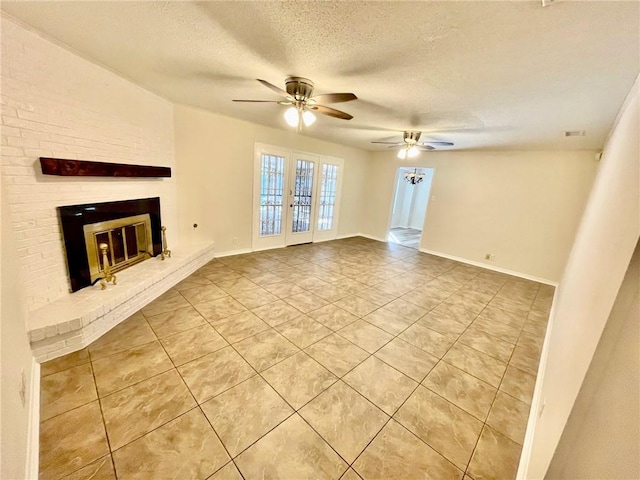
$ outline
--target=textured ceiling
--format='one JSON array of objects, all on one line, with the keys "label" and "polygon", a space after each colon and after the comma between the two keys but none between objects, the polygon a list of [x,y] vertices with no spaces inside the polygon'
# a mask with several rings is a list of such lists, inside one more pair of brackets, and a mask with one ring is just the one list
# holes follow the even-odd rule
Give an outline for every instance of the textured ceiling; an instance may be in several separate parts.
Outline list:
[{"label": "textured ceiling", "polygon": [[[284,88],[284,78],[293,75],[311,78],[316,84],[315,93],[354,92],[360,100],[334,106],[355,116],[351,122],[322,116],[304,135],[372,150],[385,148],[369,144],[374,140],[400,139],[403,129],[424,130],[423,138],[455,142],[453,149],[599,149],[640,69],[640,2],[606,1],[574,2],[558,0],[544,9],[539,1],[435,2],[351,2],[190,2],[2,1],[2,10],[14,18],[92,60],[173,101],[285,130],[282,105],[231,103],[234,98],[278,100],[278,96],[254,80],[259,77]],[[563,138],[562,130],[586,130],[586,137]]]}]

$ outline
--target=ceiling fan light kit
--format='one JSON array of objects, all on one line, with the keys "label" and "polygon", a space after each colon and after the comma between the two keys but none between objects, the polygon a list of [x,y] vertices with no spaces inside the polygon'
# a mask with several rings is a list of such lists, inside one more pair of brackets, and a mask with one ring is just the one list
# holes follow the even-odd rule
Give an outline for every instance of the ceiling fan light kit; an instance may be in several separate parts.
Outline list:
[{"label": "ceiling fan light kit", "polygon": [[285,81],[286,91],[262,79],[256,79],[262,84],[285,98],[285,100],[276,101],[264,100],[232,100],[236,102],[261,103],[276,103],[280,105],[288,105],[289,107],[284,114],[285,121],[290,126],[296,128],[300,131],[303,124],[308,127],[316,121],[315,112],[341,119],[348,120],[354,118],[349,114],[319,103],[336,103],[356,100],[357,96],[352,93],[342,93],[322,94],[312,98],[314,85],[311,80],[301,77],[288,77]]},{"label": "ceiling fan light kit", "polygon": [[420,151],[429,150],[436,150],[435,146],[453,146],[454,144],[450,142],[438,141],[428,141],[420,142],[421,132],[415,131],[405,131],[403,134],[403,139],[399,142],[377,141],[370,142],[376,144],[384,144],[389,145],[390,148],[397,147],[401,147],[397,155],[398,159],[414,158],[419,155]]},{"label": "ceiling fan light kit", "polygon": [[414,158],[418,156],[420,151],[415,145],[409,146],[411,145],[407,145],[407,146],[402,147],[398,152],[397,156],[399,159]]},{"label": "ceiling fan light kit", "polygon": [[307,127],[311,125],[316,121],[316,117],[312,112],[307,110],[302,113],[302,118],[304,123]]},{"label": "ceiling fan light kit", "polygon": [[[317,120],[314,112],[340,119],[349,120],[353,118],[350,114],[321,104],[322,103],[338,103],[356,100],[357,96],[352,93],[332,93],[313,96],[314,84],[311,80],[302,77],[292,76],[285,79],[285,90],[262,79],[257,79],[261,84],[285,98],[284,100],[233,100],[234,102],[257,103],[275,103],[279,105],[288,106],[284,113],[285,122],[291,127],[296,128],[299,133],[303,125],[308,128]],[[454,146],[451,142],[434,141],[420,142],[421,132],[417,131],[404,131],[402,142],[383,142],[375,141],[371,143],[387,144],[393,147],[400,146],[397,156],[401,160],[417,157],[422,150],[435,150],[435,146]]]},{"label": "ceiling fan light kit", "polygon": [[294,127],[300,128],[303,123],[307,128],[311,125],[316,121],[316,117],[311,111],[307,110],[302,107],[291,106],[285,111],[284,116],[286,122],[289,126]]}]

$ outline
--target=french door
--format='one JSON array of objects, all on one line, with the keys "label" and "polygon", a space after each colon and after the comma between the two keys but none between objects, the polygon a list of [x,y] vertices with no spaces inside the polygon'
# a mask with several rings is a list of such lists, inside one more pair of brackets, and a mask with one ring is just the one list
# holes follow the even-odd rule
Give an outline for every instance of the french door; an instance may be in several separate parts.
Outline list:
[{"label": "french door", "polygon": [[318,241],[329,240],[337,238],[337,220],[339,216],[340,198],[340,194],[342,186],[342,178],[343,160],[338,158],[326,157],[322,157],[318,171],[318,189],[316,223],[316,230],[314,234],[314,241]]},{"label": "french door", "polygon": [[309,243],[313,241],[315,212],[318,160],[317,156],[307,155],[294,152],[291,158],[291,169],[289,178],[288,199],[288,212],[287,227],[285,233],[285,245],[295,245],[305,243]]},{"label": "french door", "polygon": [[337,234],[337,218],[342,164],[342,160],[306,153],[291,151],[276,147],[256,143],[255,151],[253,237],[253,250],[260,250],[335,238]]}]

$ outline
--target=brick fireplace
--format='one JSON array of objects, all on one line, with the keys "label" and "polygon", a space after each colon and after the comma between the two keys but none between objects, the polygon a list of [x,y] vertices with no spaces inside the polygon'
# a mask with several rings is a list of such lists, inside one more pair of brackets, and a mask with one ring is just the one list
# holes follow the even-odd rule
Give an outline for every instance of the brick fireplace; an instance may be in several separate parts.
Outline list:
[{"label": "brick fireplace", "polygon": [[129,266],[160,254],[162,249],[161,236],[160,197],[75,205],[59,207],[58,211],[62,228],[71,290],[74,292],[91,285],[104,276],[104,266],[99,246],[104,243],[108,246],[106,254],[112,273],[118,272]]},{"label": "brick fireplace", "polygon": [[[50,42],[3,17],[2,22],[3,39],[12,39],[3,44],[1,77],[3,89],[2,114],[2,167],[3,185],[12,229],[15,239],[15,254],[20,271],[17,277],[20,308],[26,309],[28,335],[35,358],[40,361],[57,357],[84,347],[213,258],[212,242],[186,246],[178,237],[177,187],[176,178],[115,178],[57,177],[43,175],[38,159],[42,157],[76,159],[144,166],[161,165],[175,169],[174,122],[174,107],[172,103]],[[172,257],[164,261],[154,257],[118,272],[117,284],[101,290],[99,285],[89,286],[72,293],[66,254],[71,249],[65,242],[57,206],[94,204],[152,197],[160,197],[162,209],[162,224],[166,226]]]}]

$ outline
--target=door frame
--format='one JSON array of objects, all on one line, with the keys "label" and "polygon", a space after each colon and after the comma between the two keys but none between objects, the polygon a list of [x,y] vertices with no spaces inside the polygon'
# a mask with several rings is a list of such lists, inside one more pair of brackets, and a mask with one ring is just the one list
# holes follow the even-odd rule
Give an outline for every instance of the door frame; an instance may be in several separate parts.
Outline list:
[{"label": "door frame", "polygon": [[[424,216],[422,220],[422,226],[419,246],[418,250],[420,250],[424,236],[425,228],[429,205],[432,196],[433,184],[436,173],[436,168],[431,166],[400,166],[396,168],[396,172],[394,179],[392,201],[389,210],[385,239],[386,243],[391,241],[389,240],[392,226],[394,207],[397,200],[398,189],[398,185],[401,180],[401,175],[404,173],[403,170],[412,170],[416,169],[421,170],[432,170],[431,175],[430,187]],[[414,202],[416,200],[412,200],[410,212],[413,210]]]},{"label": "door frame", "polygon": [[[312,234],[310,238],[301,243],[325,241],[337,238],[337,234],[344,172],[344,160],[340,158],[302,151],[258,142],[254,142],[254,149],[252,203],[252,240],[251,251],[258,251],[284,247],[288,245],[298,244],[298,242],[288,243],[286,232],[290,230],[291,212],[291,204],[288,190],[291,183],[291,172],[295,170],[295,161],[297,156],[303,159],[311,159],[315,160],[314,187],[314,195],[311,213]],[[260,200],[262,157],[263,153],[285,158],[284,177],[284,185],[285,191],[283,197],[282,226],[280,235],[260,236]],[[317,229],[317,224],[319,205],[319,194],[321,171],[321,165],[326,164],[338,165],[338,178],[334,208],[332,229],[321,231]]]},{"label": "door frame", "polygon": [[256,251],[280,247],[284,242],[285,231],[287,219],[288,208],[285,208],[288,197],[283,195],[282,225],[280,234],[267,236],[260,236],[260,201],[262,158],[263,153],[274,155],[285,158],[284,173],[284,181],[286,189],[287,181],[290,151],[279,147],[258,143],[254,143],[254,150],[253,174],[252,219],[252,250]]},{"label": "door frame", "polygon": [[[318,194],[317,190],[320,167],[320,156],[298,151],[292,151],[290,157],[289,174],[285,181],[289,189],[287,197],[287,221],[285,231],[285,246],[299,245],[305,243],[312,243],[314,239]],[[297,164],[298,160],[313,162],[312,195],[310,209],[309,230],[304,232],[293,232],[293,209],[295,182],[297,171]]]},{"label": "door frame", "polygon": [[[332,240],[337,238],[339,215],[342,196],[341,193],[342,192],[344,165],[344,159],[337,157],[325,156],[321,156],[319,164],[318,181],[318,188],[320,188],[322,176],[321,167],[326,164],[338,166],[338,174],[336,188],[336,192],[333,215],[333,224],[331,229],[325,230],[321,230],[317,229],[317,223],[314,232],[313,241],[318,242]],[[319,196],[317,197],[316,204],[316,223],[318,218],[320,206]],[[319,189],[317,193],[321,193]]]}]

